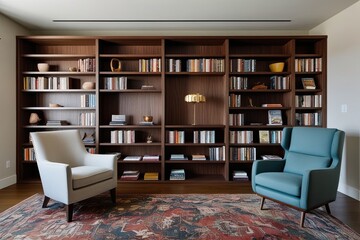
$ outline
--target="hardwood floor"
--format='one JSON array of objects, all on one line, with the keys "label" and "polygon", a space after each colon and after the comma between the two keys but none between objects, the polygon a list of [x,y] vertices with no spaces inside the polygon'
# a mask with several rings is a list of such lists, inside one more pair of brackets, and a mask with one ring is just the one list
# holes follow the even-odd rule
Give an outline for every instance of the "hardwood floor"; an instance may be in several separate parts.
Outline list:
[{"label": "hardwood floor", "polygon": [[[138,194],[163,193],[181,194],[186,193],[252,193],[251,187],[247,184],[242,185],[236,184],[213,183],[210,188],[208,184],[194,184],[176,183],[172,184],[156,183],[146,183],[142,184],[136,183],[131,183],[123,184],[119,183],[117,190],[118,193],[129,194],[140,193]],[[360,233],[360,202],[341,193],[338,193],[337,200],[329,205],[333,216],[337,218],[359,233]],[[0,212],[20,202],[36,193],[42,193],[42,189],[40,184],[16,184],[0,190]]]}]

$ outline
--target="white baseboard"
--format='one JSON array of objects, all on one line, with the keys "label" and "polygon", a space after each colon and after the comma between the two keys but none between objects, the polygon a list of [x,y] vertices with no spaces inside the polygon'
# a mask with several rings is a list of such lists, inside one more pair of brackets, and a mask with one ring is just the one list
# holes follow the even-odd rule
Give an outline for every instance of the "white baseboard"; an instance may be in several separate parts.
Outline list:
[{"label": "white baseboard", "polygon": [[339,184],[338,191],[342,193],[359,201],[360,201],[360,190],[350,186],[343,184]]},{"label": "white baseboard", "polygon": [[0,179],[0,189],[7,187],[11,185],[16,184],[17,177],[15,176],[17,175],[13,175],[11,176],[10,176],[6,178]]}]

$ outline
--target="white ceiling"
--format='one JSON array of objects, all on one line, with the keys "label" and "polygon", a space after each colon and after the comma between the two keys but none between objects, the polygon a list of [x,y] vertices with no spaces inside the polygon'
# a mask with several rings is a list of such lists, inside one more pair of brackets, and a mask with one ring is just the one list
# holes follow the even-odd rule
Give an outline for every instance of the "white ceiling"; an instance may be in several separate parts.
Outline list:
[{"label": "white ceiling", "polygon": [[353,4],[359,0],[60,0],[56,1],[46,0],[0,0],[0,12],[23,25],[31,30],[60,30],[64,31],[83,30],[194,30],[294,30],[309,30]]}]

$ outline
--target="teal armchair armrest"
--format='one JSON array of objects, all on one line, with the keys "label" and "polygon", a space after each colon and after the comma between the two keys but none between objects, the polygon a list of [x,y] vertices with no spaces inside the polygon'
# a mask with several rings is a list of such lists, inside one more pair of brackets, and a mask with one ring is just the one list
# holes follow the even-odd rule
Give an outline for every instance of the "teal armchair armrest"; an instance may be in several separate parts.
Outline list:
[{"label": "teal armchair armrest", "polygon": [[300,204],[300,208],[307,210],[308,209],[313,209],[317,207],[321,206],[336,199],[336,195],[338,186],[339,171],[335,168],[328,168],[324,169],[315,169],[304,172],[302,183],[302,188]]}]

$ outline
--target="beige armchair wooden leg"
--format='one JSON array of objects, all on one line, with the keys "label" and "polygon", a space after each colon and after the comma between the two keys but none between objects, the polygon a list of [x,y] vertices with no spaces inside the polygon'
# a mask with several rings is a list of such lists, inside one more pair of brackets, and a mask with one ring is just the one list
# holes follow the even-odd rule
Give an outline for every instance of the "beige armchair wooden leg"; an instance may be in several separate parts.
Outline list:
[{"label": "beige armchair wooden leg", "polygon": [[50,199],[49,197],[45,196],[44,199],[43,203],[42,208],[46,208],[48,203]]},{"label": "beige armchair wooden leg", "polygon": [[110,190],[111,199],[114,205],[115,203],[116,205],[116,188],[114,188]]},{"label": "beige armchair wooden leg", "polygon": [[68,204],[70,205],[66,205],[66,210],[67,222],[72,222],[73,210],[73,204]]}]

